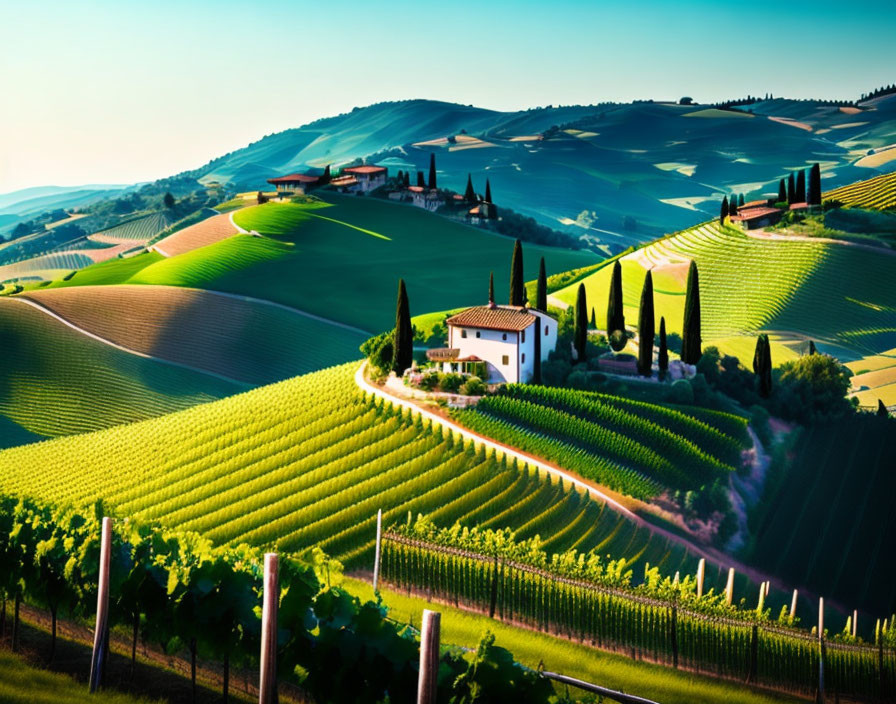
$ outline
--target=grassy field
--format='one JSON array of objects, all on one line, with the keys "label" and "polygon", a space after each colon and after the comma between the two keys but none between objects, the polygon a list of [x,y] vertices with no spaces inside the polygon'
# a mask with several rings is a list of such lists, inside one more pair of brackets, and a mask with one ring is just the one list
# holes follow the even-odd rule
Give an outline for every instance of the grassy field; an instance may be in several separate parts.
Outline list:
[{"label": "grassy field", "polygon": [[134,351],[196,368],[252,385],[262,385],[330,366],[332,359],[354,358],[366,336],[359,331],[330,323],[261,301],[217,294],[201,290],[167,286],[110,285],[36,290],[22,295],[49,309],[86,331]]},{"label": "grassy field", "polygon": [[[800,701],[794,698],[754,690],[739,684],[722,682],[706,677],[633,660],[625,656],[608,653],[541,633],[522,630],[478,614],[404,594],[388,588],[381,588],[380,592],[392,618],[419,627],[423,609],[431,609],[441,612],[441,637],[443,643],[474,649],[486,629],[496,635],[496,645],[509,649],[521,664],[536,669],[542,662],[545,669],[667,704],[692,704],[696,702],[728,702],[732,704],[758,704],[762,702],[783,702]],[[362,598],[374,598],[372,586],[358,579],[346,578],[346,586]]]},{"label": "grassy field", "polygon": [[831,426],[820,426],[804,431],[793,452],[794,461],[786,473],[774,480],[772,497],[762,502],[763,507],[754,519],[756,540],[753,552],[754,561],[781,577],[843,602],[846,607],[866,609],[874,613],[893,613],[896,609],[893,585],[896,573],[892,547],[896,542],[896,517],[892,509],[892,498],[896,493],[896,475],[893,471],[893,458],[896,453],[896,421],[880,419],[874,416],[862,416]]},{"label": "grassy field", "polygon": [[823,196],[824,200],[837,200],[848,206],[879,210],[896,209],[896,171],[825,192]]},{"label": "grassy field", "polygon": [[[630,326],[635,325],[642,284],[648,267],[653,271],[657,317],[665,315],[668,331],[681,333],[687,264],[692,258],[699,266],[704,346],[714,344],[748,362],[759,330],[773,332],[772,353],[775,364],[793,357],[808,339],[844,359],[854,359],[896,346],[896,289],[883,283],[890,277],[896,258],[884,252],[862,247],[809,241],[765,240],[748,237],[736,228],[711,222],[657,241],[621,258],[626,320]],[[611,267],[603,267],[585,280],[589,306],[595,309],[598,328],[604,327]],[[574,303],[577,284],[555,293],[562,302]]]},{"label": "grassy field", "polygon": [[21,301],[2,299],[0,303],[0,348],[4,353],[4,362],[0,370],[0,413],[6,419],[0,425],[0,445],[16,444],[30,438],[23,431],[39,436],[53,436],[84,432],[160,415],[241,391],[244,386],[134,355],[89,338]]},{"label": "grassy field", "polygon": [[[541,535],[549,549],[591,549],[628,558],[635,572],[645,560],[665,573],[694,572],[698,559],[679,545],[660,537],[568,487],[523,468],[473,451],[407,419],[377,409],[354,385],[352,364],[296,378],[160,418],[0,453],[0,489],[34,495],[50,501],[80,503],[102,497],[120,514],[154,519],[203,532],[218,543],[243,541],[290,550],[316,544],[351,566],[368,566],[374,537],[374,515],[382,507],[387,522],[404,520],[409,511],[429,513],[443,525],[456,521],[517,529],[519,536]],[[724,566],[712,565],[708,570],[708,584],[723,584]],[[742,577],[737,592],[746,596],[754,591]]]}]

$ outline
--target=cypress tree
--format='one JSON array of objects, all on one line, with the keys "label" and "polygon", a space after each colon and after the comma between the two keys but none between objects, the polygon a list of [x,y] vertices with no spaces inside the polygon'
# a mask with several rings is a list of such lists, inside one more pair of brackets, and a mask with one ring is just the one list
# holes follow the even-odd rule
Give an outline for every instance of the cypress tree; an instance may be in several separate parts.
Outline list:
[{"label": "cypress tree", "polygon": [[539,310],[543,311],[547,311],[547,287],[545,261],[543,256],[540,260],[540,264],[536,290],[536,303],[535,307]]},{"label": "cypress tree", "polygon": [[877,415],[880,417],[889,418],[889,413],[886,407],[881,399],[878,399],[878,406]]},{"label": "cypress tree", "polygon": [[785,202],[787,199],[785,180],[782,178],[779,182],[779,188],[777,202]]},{"label": "cypress tree", "polygon": [[666,336],[666,329],[664,317],[661,317],[659,332],[659,340],[658,365],[661,376],[665,374],[668,370],[669,357]]},{"label": "cypress tree", "polygon": [[738,207],[743,207],[745,203],[745,198],[743,193],[740,193],[738,199]]},{"label": "cypress tree", "polygon": [[800,170],[797,175],[796,190],[796,202],[801,203],[806,201],[806,185],[805,172],[804,170]]},{"label": "cypress tree", "polygon": [[522,306],[524,301],[525,286],[524,282],[523,265],[523,254],[521,242],[518,238],[515,243],[512,257],[511,270],[509,300],[510,304],[516,306]]},{"label": "cypress tree", "polygon": [[429,169],[428,188],[433,189],[437,188],[436,176],[435,157],[434,153],[431,153],[431,157],[430,162]]},{"label": "cypress tree", "polygon": [[655,332],[654,301],[652,279],[652,273],[648,271],[645,278],[640,301],[638,330],[639,336],[638,372],[643,376],[650,377],[652,373],[653,352]]},{"label": "cypress tree", "polygon": [[485,196],[484,198],[486,203],[492,203],[492,198],[489,179],[487,179],[485,189]]},{"label": "cypress tree", "polygon": [[820,205],[822,201],[820,177],[820,163],[816,163],[810,168],[808,201],[810,205]]},{"label": "cypress tree", "polygon": [[577,293],[574,324],[574,345],[576,352],[577,361],[582,362],[586,361],[587,331],[587,308],[586,293],[584,284],[580,283]]},{"label": "cypress tree", "polygon": [[596,323],[596,313],[594,308],[592,306],[591,311],[590,326],[593,330],[597,328]]},{"label": "cypress tree", "polygon": [[732,194],[731,198],[728,202],[728,212],[729,216],[733,216],[737,214],[738,210],[737,209],[737,198],[736,194]]},{"label": "cypress tree", "polygon": [[682,361],[688,364],[696,364],[702,355],[701,342],[701,320],[699,286],[699,277],[696,262],[691,260],[688,274],[682,333],[682,346],[681,357]]},{"label": "cypress tree", "polygon": [[813,355],[817,353],[816,347],[814,341],[810,340],[809,341],[808,355]]},{"label": "cypress tree", "polygon": [[320,184],[328,184],[331,179],[331,168],[329,164],[327,164],[323,173],[320,179]]},{"label": "cypress tree", "polygon": [[413,357],[413,333],[408,298],[404,280],[400,278],[398,289],[396,312],[396,321],[394,335],[393,369],[399,377],[412,365]]},{"label": "cypress tree", "polygon": [[489,287],[488,300],[490,304],[494,303],[495,299],[494,294],[494,276],[493,272],[490,272]]},{"label": "cypress tree", "polygon": [[727,196],[724,196],[721,206],[719,223],[720,221],[720,226],[724,225],[725,218],[728,216],[728,201]]},{"label": "cypress tree", "polygon": [[409,188],[410,184],[410,174],[407,170],[404,174],[404,186]]},{"label": "cypress tree", "polygon": [[753,361],[753,369],[758,381],[758,390],[761,397],[766,398],[770,396],[772,387],[771,360],[770,345],[768,335],[762,334],[757,337]]},{"label": "cypress tree", "polygon": [[606,333],[608,338],[614,331],[618,330],[625,331],[625,326],[623,304],[623,297],[621,273],[621,266],[618,260],[614,263],[608,300]]},{"label": "cypress tree", "polygon": [[465,191],[464,198],[468,202],[472,202],[476,200],[476,197],[472,182],[471,176],[468,172],[468,179]]},{"label": "cypress tree", "polygon": [[787,186],[787,200],[788,204],[796,203],[795,196],[795,183],[794,174],[791,172],[788,177]]},{"label": "cypress tree", "polygon": [[417,186],[420,187],[425,187],[425,185],[424,176],[422,171],[417,171]]}]

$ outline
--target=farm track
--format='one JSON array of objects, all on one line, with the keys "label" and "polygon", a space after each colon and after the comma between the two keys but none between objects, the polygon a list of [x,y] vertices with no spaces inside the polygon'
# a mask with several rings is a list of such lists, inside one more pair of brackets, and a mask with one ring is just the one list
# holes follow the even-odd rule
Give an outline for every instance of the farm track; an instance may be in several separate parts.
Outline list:
[{"label": "farm track", "polygon": [[[412,401],[395,395],[366,381],[366,361],[355,372],[355,382],[361,390],[399,406],[408,408],[433,422],[453,431],[461,436],[515,458],[520,461],[565,481],[587,492],[593,497],[642,528],[659,537],[676,543],[696,555],[721,566],[730,566],[756,583],[767,581],[776,588],[785,591],[793,589],[793,585],[786,584],[776,577],[744,564],[713,548],[699,545],[646,520],[606,493],[604,487],[588,481],[555,465],[479,434],[439,414],[421,407]],[[817,597],[800,588],[800,593],[813,599]]]}]

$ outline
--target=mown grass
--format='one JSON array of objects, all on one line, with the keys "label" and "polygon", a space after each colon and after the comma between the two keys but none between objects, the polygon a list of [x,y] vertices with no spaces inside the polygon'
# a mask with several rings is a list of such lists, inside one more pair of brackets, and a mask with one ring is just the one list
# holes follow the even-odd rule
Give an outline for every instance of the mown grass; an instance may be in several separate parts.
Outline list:
[{"label": "mown grass", "polygon": [[[605,652],[548,635],[517,628],[480,615],[408,595],[384,587],[379,591],[393,619],[420,627],[423,608],[441,612],[441,642],[473,649],[487,629],[496,635],[496,644],[511,651],[520,663],[534,669],[542,665],[545,669],[667,704],[693,704],[697,702],[726,702],[730,704],[758,704],[768,702],[795,702],[795,698],[754,690],[741,684],[715,680],[708,677],[638,661],[619,655]],[[346,586],[363,599],[375,597],[371,585],[362,580],[345,577]]]}]

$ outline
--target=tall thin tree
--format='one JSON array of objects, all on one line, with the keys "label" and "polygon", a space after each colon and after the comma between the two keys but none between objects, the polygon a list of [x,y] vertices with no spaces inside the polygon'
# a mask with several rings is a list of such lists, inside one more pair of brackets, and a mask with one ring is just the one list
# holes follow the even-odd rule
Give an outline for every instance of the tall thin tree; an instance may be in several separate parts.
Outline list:
[{"label": "tall thin tree", "polygon": [[661,376],[664,376],[668,369],[669,360],[666,333],[665,317],[661,317],[660,323],[659,334],[658,367]]},{"label": "tall thin tree", "polygon": [[490,271],[488,300],[489,304],[493,304],[495,302],[494,291],[494,273]]},{"label": "tall thin tree", "polygon": [[614,264],[611,280],[608,301],[606,331],[608,339],[615,330],[625,331],[625,325],[623,303],[622,274],[620,262],[617,259]]},{"label": "tall thin tree", "polygon": [[435,158],[435,154],[431,153],[429,169],[428,188],[433,189],[437,189],[436,173]]},{"label": "tall thin tree", "polygon": [[474,188],[472,183],[471,174],[468,173],[468,179],[465,191],[464,198],[467,202],[472,202],[476,200],[476,196]]},{"label": "tall thin tree", "polygon": [[880,417],[889,418],[889,412],[887,408],[881,399],[878,399],[878,406],[877,415]]},{"label": "tall thin tree", "polygon": [[512,257],[511,268],[509,299],[510,304],[516,306],[522,306],[524,302],[525,292],[525,286],[523,270],[523,254],[521,242],[518,238],[515,243]]},{"label": "tall thin tree", "polygon": [[393,356],[393,371],[400,376],[413,364],[413,330],[410,313],[408,297],[404,280],[400,278],[398,288],[396,311],[396,319],[393,343],[394,347]]},{"label": "tall thin tree", "polygon": [[545,258],[541,256],[536,289],[536,303],[535,307],[539,310],[543,311],[547,311],[547,280],[545,262]]},{"label": "tall thin tree", "polygon": [[588,325],[587,314],[587,306],[586,293],[584,284],[580,283],[577,293],[574,323],[574,345],[576,353],[577,361],[582,362],[586,361],[587,345],[587,329]]},{"label": "tall thin tree", "polygon": [[816,163],[810,168],[808,201],[810,205],[820,205],[822,201],[820,174],[820,163]]},{"label": "tall thin tree", "polygon": [[806,189],[806,179],[805,170],[801,170],[797,173],[796,192],[795,197],[797,203],[801,203],[806,202],[807,198]]},{"label": "tall thin tree", "polygon": [[787,201],[789,205],[798,201],[795,200],[795,181],[794,174],[791,172],[788,177],[787,184]]},{"label": "tall thin tree", "polygon": [[787,198],[787,194],[786,190],[785,179],[781,178],[779,182],[779,189],[778,193],[777,202],[786,202]]},{"label": "tall thin tree", "polygon": [[655,330],[654,302],[652,278],[652,273],[648,269],[642,290],[639,311],[639,321],[638,325],[639,337],[638,372],[643,376],[650,377],[652,372]]},{"label": "tall thin tree", "polygon": [[719,222],[720,226],[724,225],[725,220],[728,215],[728,201],[727,196],[723,196],[723,200],[721,205]]},{"label": "tall thin tree", "polygon": [[681,360],[688,364],[696,364],[702,355],[701,320],[699,285],[699,276],[696,262],[691,260],[688,274],[682,333],[682,343]]},{"label": "tall thin tree", "polygon": [[761,397],[766,398],[770,397],[772,385],[771,364],[770,347],[768,335],[761,333],[757,338],[753,361],[753,370],[757,378],[758,386],[758,390]]},{"label": "tall thin tree", "polygon": [[486,179],[485,193],[484,200],[488,203],[492,203],[492,196],[490,187],[490,183],[489,179]]},{"label": "tall thin tree", "polygon": [[425,187],[425,184],[424,175],[422,171],[417,171],[417,186],[423,188],[421,187]]},{"label": "tall thin tree", "polygon": [[745,203],[745,198],[743,193],[740,193],[738,197],[738,207],[743,207]]}]

